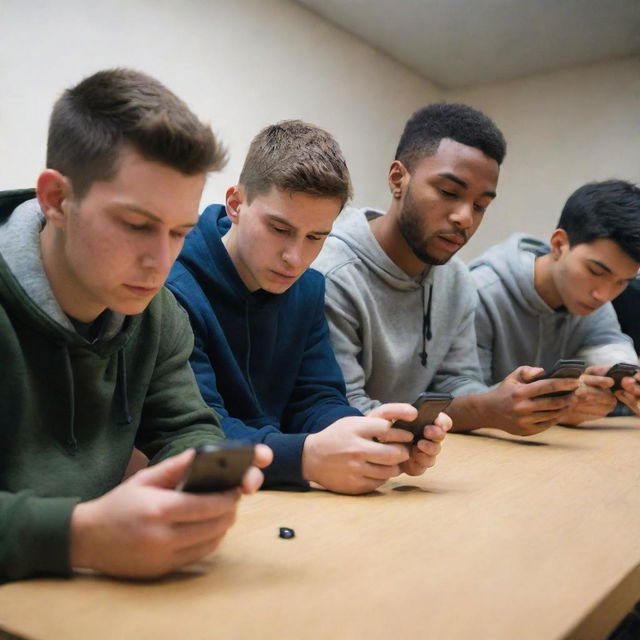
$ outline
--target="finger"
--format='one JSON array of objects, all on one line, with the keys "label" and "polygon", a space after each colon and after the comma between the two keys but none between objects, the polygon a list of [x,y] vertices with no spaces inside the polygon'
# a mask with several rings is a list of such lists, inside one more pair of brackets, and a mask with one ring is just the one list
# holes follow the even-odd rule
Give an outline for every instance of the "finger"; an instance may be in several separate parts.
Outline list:
[{"label": "finger", "polygon": [[447,432],[453,427],[453,422],[451,418],[447,413],[441,412],[435,420],[434,424],[439,426],[444,429],[445,432]]},{"label": "finger", "polygon": [[167,492],[162,496],[162,500],[158,507],[166,520],[174,523],[204,521],[220,517],[227,513],[235,510],[240,497],[240,492],[237,488],[222,492],[197,494],[178,491]]},{"label": "finger", "polygon": [[615,393],[618,400],[619,400],[631,409],[636,414],[640,415],[640,401],[633,395],[624,390],[622,390]]},{"label": "finger", "polygon": [[396,443],[380,443],[371,441],[366,443],[364,450],[364,457],[366,462],[380,465],[391,466],[400,464],[409,458],[409,453],[407,445]]},{"label": "finger", "polygon": [[419,451],[417,451],[408,462],[403,465],[403,470],[410,475],[420,475],[428,468],[435,466],[437,460],[437,456],[432,456]]},{"label": "finger", "polygon": [[146,468],[133,475],[129,481],[137,484],[162,488],[171,489],[175,488],[184,475],[192,460],[195,454],[195,449],[189,449],[180,454],[167,459],[155,465]]},{"label": "finger", "polygon": [[273,457],[273,451],[267,445],[261,444],[256,444],[254,452],[254,465],[260,468],[264,468],[271,464]]},{"label": "finger", "polygon": [[221,535],[206,542],[177,550],[174,556],[174,562],[173,569],[177,569],[186,565],[196,562],[212,553],[218,548],[226,533],[226,531],[221,534]]},{"label": "finger", "polygon": [[529,383],[526,388],[528,397],[538,396],[551,393],[566,392],[571,392],[578,388],[580,383],[578,378],[552,378]]},{"label": "finger", "polygon": [[379,480],[385,481],[400,474],[401,470],[399,465],[384,465],[367,462],[363,464],[362,471],[362,475],[366,478],[381,481]]},{"label": "finger", "polygon": [[261,470],[256,467],[251,466],[245,473],[242,480],[241,491],[245,494],[251,494],[256,492],[263,485],[264,476]]},{"label": "finger", "polygon": [[179,550],[194,546],[208,543],[223,536],[230,527],[235,523],[236,510],[224,514],[218,518],[204,521],[175,523],[171,527],[174,538],[174,549]]},{"label": "finger", "polygon": [[413,441],[413,433],[407,429],[399,427],[395,428],[390,428],[381,436],[376,437],[378,442],[389,443],[393,442],[400,443],[407,443]]},{"label": "finger", "polygon": [[367,417],[380,418],[391,421],[399,420],[410,421],[414,420],[417,417],[418,413],[416,408],[406,403],[388,403],[379,406],[367,413]]},{"label": "finger", "polygon": [[567,395],[546,397],[536,396],[528,398],[522,402],[519,408],[521,414],[525,415],[530,413],[543,412],[548,412],[552,411],[559,412],[567,410],[575,401],[571,393]]},{"label": "finger", "polygon": [[622,378],[621,385],[622,389],[626,392],[635,397],[640,397],[640,386],[634,377],[628,376]]},{"label": "finger", "polygon": [[512,377],[519,381],[528,383],[536,377],[544,372],[544,369],[539,367],[533,367],[524,365],[519,367],[507,377]]},{"label": "finger", "polygon": [[603,376],[584,374],[581,378],[582,385],[586,385],[589,387],[593,387],[601,389],[608,389],[613,386],[614,382],[612,378]]},{"label": "finger", "polygon": [[442,446],[439,442],[434,442],[430,440],[420,440],[415,447],[412,448],[411,454],[411,458],[414,459],[414,452],[416,451],[420,452],[429,456],[437,456],[441,452]]},{"label": "finger", "polygon": [[591,365],[585,369],[585,374],[588,375],[592,374],[599,377],[603,377],[610,368],[609,365]]},{"label": "finger", "polygon": [[441,427],[437,425],[429,425],[424,428],[423,433],[423,439],[438,442],[442,441],[446,436],[447,432]]}]

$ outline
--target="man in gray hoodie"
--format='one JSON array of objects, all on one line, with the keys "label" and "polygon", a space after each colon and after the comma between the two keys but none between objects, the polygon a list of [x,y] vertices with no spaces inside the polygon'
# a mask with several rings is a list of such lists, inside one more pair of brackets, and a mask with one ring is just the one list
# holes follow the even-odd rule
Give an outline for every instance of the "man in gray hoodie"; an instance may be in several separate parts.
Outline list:
[{"label": "man in gray hoodie", "polygon": [[631,377],[623,379],[621,390],[611,393],[613,380],[603,375],[610,366],[618,362],[638,363],[637,356],[630,338],[623,334],[610,301],[620,294],[635,277],[640,267],[640,189],[625,181],[611,180],[605,182],[586,184],[574,192],[567,201],[549,244],[523,234],[514,234],[504,242],[494,246],[469,265],[478,289],[479,303],[476,313],[476,328],[479,356],[484,382],[489,385],[499,382],[516,366],[526,364],[550,368],[558,358],[581,358],[590,365],[574,395],[571,411],[562,422],[573,424],[607,415],[619,399],[637,414],[640,387]]},{"label": "man in gray hoodie", "polygon": [[517,368],[502,384],[490,390],[482,379],[476,348],[474,310],[477,298],[473,282],[464,264],[452,256],[472,237],[495,195],[500,165],[507,149],[502,134],[487,116],[463,104],[432,104],[416,112],[407,123],[387,177],[393,199],[386,214],[369,209],[347,209],[340,215],[314,266],[326,274],[325,310],[328,318],[334,350],[343,371],[350,403],[365,412],[387,401],[413,402],[425,389],[451,393],[455,398],[446,412],[453,418],[454,430],[463,431],[481,427],[497,427],[516,434],[533,434],[559,421],[568,409],[568,399],[534,397],[550,392],[575,389],[575,380],[547,380],[526,384],[541,370],[528,367]]}]

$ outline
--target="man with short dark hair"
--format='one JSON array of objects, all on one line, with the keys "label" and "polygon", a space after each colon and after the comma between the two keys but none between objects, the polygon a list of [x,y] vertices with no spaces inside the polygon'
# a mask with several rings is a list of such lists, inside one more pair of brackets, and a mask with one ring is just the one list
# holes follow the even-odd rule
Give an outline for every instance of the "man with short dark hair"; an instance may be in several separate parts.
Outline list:
[{"label": "man with short dark hair", "polygon": [[637,363],[637,356],[631,340],[621,330],[611,303],[636,276],[640,267],[640,189],[624,180],[611,180],[581,186],[568,198],[549,244],[523,234],[516,234],[488,250],[469,265],[478,289],[480,302],[476,314],[476,329],[480,361],[484,380],[489,385],[499,382],[515,367],[524,363],[548,369],[559,358],[582,358],[590,365],[573,397],[571,412],[562,419],[565,424],[575,424],[609,414],[619,399],[638,414],[639,410],[640,386],[629,377],[622,380],[623,390],[611,394],[612,379],[602,376],[610,366],[618,362]]},{"label": "man with short dark hair", "polygon": [[533,398],[541,393],[574,389],[576,381],[552,380],[527,383],[539,370],[519,368],[495,389],[489,390],[481,379],[474,329],[475,288],[465,265],[453,256],[475,233],[496,193],[500,165],[507,149],[502,133],[488,117],[467,105],[436,103],[417,111],[407,122],[387,177],[393,200],[386,214],[370,209],[347,209],[340,217],[314,266],[326,274],[326,311],[336,356],[345,376],[348,397],[352,405],[364,412],[389,401],[413,402],[424,391],[448,392],[455,396],[447,411],[457,432],[483,427],[495,427],[523,435],[533,434],[555,423],[569,407],[567,398]]},{"label": "man with short dark hair", "polygon": [[344,392],[344,382],[330,345],[323,309],[324,281],[321,274],[307,268],[317,255],[351,189],[347,168],[338,144],[326,131],[300,121],[284,121],[264,128],[252,141],[238,183],[227,190],[225,204],[208,206],[173,268],[168,285],[189,313],[195,334],[195,346],[191,361],[205,401],[220,413],[226,436],[267,443],[274,451],[274,462],[265,473],[265,486],[317,484],[340,493],[370,492],[401,471],[417,475],[433,464],[450,421],[444,415],[424,430],[424,437],[413,447],[406,446],[412,437],[408,431],[390,428],[392,419],[413,419],[417,411],[408,405],[385,405],[366,417],[348,404]]},{"label": "man with short dark hair", "polygon": [[[0,580],[20,579],[35,574],[67,574],[74,568],[91,568],[114,576],[154,577],[194,561],[215,549],[234,520],[239,491],[194,496],[174,490],[193,457],[190,447],[222,441],[218,417],[203,402],[187,360],[194,342],[187,317],[162,285],[189,231],[196,223],[198,205],[207,172],[223,165],[224,155],[209,127],[203,125],[173,93],[151,77],[122,68],[95,73],[64,93],[54,107],[50,123],[46,169],[38,176],[37,189],[0,193],[0,409],[3,427],[0,433]],[[158,464],[122,482],[134,445]],[[253,467],[244,478],[243,491],[255,491],[261,483],[261,472]],[[269,450],[257,451],[260,466],[269,461]]]}]

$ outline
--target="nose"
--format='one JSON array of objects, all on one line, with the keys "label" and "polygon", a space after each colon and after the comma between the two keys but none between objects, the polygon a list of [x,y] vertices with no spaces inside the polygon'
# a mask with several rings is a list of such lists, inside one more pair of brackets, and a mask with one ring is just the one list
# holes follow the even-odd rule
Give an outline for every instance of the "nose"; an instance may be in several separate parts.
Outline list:
[{"label": "nose", "polygon": [[291,242],[286,245],[282,253],[282,258],[285,263],[290,267],[294,268],[298,268],[302,263],[302,244],[297,242]]},{"label": "nose", "polygon": [[591,296],[592,294],[593,299],[602,304],[607,302],[613,299],[616,295],[615,287],[604,283],[602,283],[592,289]]},{"label": "nose", "polygon": [[459,229],[465,230],[472,227],[474,220],[474,214],[473,203],[460,202],[455,208],[449,217],[451,222]]},{"label": "nose", "polygon": [[142,257],[142,266],[146,269],[155,271],[161,274],[167,275],[176,257],[169,238],[165,236],[158,236],[151,239],[150,240]]}]

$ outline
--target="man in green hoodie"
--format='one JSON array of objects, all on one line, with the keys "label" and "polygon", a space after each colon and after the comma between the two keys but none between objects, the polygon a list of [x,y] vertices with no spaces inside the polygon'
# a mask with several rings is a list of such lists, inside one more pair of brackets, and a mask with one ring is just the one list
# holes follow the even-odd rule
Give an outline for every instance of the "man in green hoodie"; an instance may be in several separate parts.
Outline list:
[{"label": "man in green hoodie", "polygon": [[[223,166],[224,152],[212,134],[171,91],[149,76],[125,69],[98,72],[64,93],[54,106],[49,131],[46,168],[37,179],[37,189],[0,193],[0,412],[0,581],[40,574],[67,574],[74,568],[92,568],[115,576],[146,577],[161,575],[214,551],[234,519],[240,490],[200,495],[174,491],[194,455],[191,447],[223,440],[217,415],[203,402],[188,362],[194,341],[187,318],[163,284],[188,232],[198,221],[198,207],[207,172]],[[134,446],[142,450],[156,464],[121,483]],[[242,492],[255,491],[261,483],[261,472],[253,466],[244,477]],[[268,464],[270,451],[257,448],[257,465]]]}]

